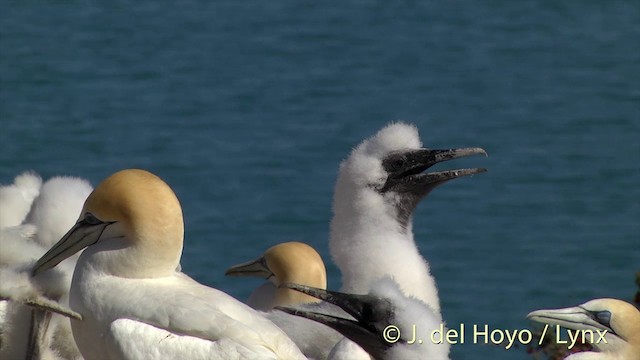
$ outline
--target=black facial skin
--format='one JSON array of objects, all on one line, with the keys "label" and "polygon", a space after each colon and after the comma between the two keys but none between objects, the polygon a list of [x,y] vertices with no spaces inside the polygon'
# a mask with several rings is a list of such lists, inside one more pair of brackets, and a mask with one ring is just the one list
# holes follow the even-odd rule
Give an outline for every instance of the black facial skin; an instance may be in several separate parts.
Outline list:
[{"label": "black facial skin", "polygon": [[413,211],[421,199],[437,186],[455,178],[485,172],[485,168],[464,169],[444,171],[429,173],[422,173],[427,169],[440,162],[478,154],[486,154],[485,150],[478,148],[464,148],[443,150],[433,149],[422,149],[392,152],[382,160],[382,167],[388,174],[385,184],[378,191],[382,194],[394,193],[399,196],[395,204],[398,212],[398,221],[406,229]]},{"label": "black facial skin", "polygon": [[[330,327],[357,343],[371,354],[383,354],[394,345],[385,340],[383,335],[384,327],[394,323],[395,316],[392,304],[386,299],[382,299],[369,295],[360,295],[348,294],[326,290],[290,283],[285,283],[280,286],[293,289],[335,305],[341,308],[353,317],[356,321],[335,316],[279,306],[275,308],[293,315],[304,317]],[[401,339],[396,343],[406,343],[405,339]]]}]

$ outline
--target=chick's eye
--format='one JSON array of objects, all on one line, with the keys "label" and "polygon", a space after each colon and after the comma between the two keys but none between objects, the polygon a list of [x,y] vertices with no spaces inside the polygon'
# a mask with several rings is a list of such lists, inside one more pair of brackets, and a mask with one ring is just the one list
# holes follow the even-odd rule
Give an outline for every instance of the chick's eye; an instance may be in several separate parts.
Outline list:
[{"label": "chick's eye", "polygon": [[361,315],[363,319],[372,319],[375,314],[373,309],[368,305],[367,305],[363,307]]},{"label": "chick's eye", "polygon": [[404,159],[394,159],[392,163],[392,167],[394,171],[399,170],[404,167],[405,163]]}]

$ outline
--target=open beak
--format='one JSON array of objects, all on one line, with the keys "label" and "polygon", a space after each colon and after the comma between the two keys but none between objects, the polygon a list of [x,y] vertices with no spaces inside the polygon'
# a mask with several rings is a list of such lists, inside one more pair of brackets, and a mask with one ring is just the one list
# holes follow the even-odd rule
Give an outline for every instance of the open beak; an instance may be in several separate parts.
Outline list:
[{"label": "open beak", "polygon": [[[438,163],[455,159],[476,155],[481,155],[488,156],[486,151],[481,148],[470,148],[448,149],[444,150],[438,149],[421,149],[408,151],[401,154],[403,159],[402,166],[395,168],[393,164],[394,158],[384,159],[383,166],[389,170],[389,176],[381,191],[393,190],[403,193],[413,193],[423,196],[436,186],[450,180],[460,177],[482,173],[488,171],[484,168],[473,168],[450,170],[436,172],[424,173],[429,168]],[[389,164],[385,164],[384,161],[389,161]]]}]

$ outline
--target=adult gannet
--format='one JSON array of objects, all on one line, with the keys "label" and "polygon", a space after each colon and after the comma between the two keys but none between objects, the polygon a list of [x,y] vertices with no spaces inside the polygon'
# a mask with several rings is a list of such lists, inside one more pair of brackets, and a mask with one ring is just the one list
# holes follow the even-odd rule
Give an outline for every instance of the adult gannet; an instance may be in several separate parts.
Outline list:
[{"label": "adult gannet", "polygon": [[276,306],[283,306],[319,302],[315,298],[294,290],[279,287],[282,283],[289,282],[325,289],[327,284],[325,267],[321,257],[313,247],[301,242],[284,242],[271,247],[258,258],[254,260],[233,266],[226,270],[225,275],[236,276],[254,276],[268,280],[252,293],[247,303],[255,309],[266,311]]},{"label": "adult gannet", "polygon": [[[541,310],[534,311],[528,314],[527,318],[537,322],[553,325],[559,325],[572,330],[583,331],[594,334],[592,346],[599,352],[582,352],[574,354],[566,358],[571,360],[596,359],[636,360],[640,359],[640,311],[634,306],[624,301],[607,298],[602,298],[589,301],[579,306],[561,309]],[[604,338],[599,337],[604,334]]]},{"label": "adult gannet", "polygon": [[339,173],[335,188],[329,247],[334,261],[342,272],[342,292],[360,294],[365,293],[374,280],[386,276],[392,276],[406,294],[421,300],[437,311],[441,311],[434,278],[430,274],[429,266],[418,250],[413,238],[412,225],[412,214],[419,201],[437,186],[453,179],[486,171],[481,168],[422,173],[434,164],[457,158],[486,153],[482,148],[470,148],[439,150],[423,148],[416,127],[405,123],[392,123],[379,131],[376,135],[363,141],[340,166]]},{"label": "adult gannet", "polygon": [[[255,260],[233,266],[226,271],[225,275],[246,276],[258,276],[269,280],[255,290],[247,303],[254,308],[263,311],[268,311],[277,306],[308,305],[305,308],[317,311],[327,311],[325,306],[316,307],[319,299],[280,285],[290,282],[325,289],[327,285],[326,271],[322,259],[316,250],[307,244],[296,242],[288,242],[276,245],[270,248],[261,256]],[[340,342],[340,334],[305,319],[289,316],[280,312],[271,312],[264,315],[287,327],[288,334],[295,339],[312,339],[301,344],[305,347],[305,355],[315,358],[338,360],[370,360],[370,356],[357,345],[349,340]]]},{"label": "adult gannet", "polygon": [[[322,259],[315,249],[303,243],[295,242],[288,242],[273,246],[262,255],[258,259],[234,266],[226,271],[226,275],[245,276],[258,276],[269,280],[255,290],[249,299],[248,304],[257,309],[267,311],[276,306],[282,306],[307,305],[303,308],[318,311],[327,311],[326,306],[314,306],[320,301],[316,298],[285,287],[281,287],[282,284],[290,282],[326,289],[326,271]],[[265,314],[269,318],[286,327],[287,334],[295,340],[300,341],[305,350],[305,355],[318,359],[345,360],[370,360],[370,356],[358,346],[350,341],[340,341],[340,334],[305,319],[289,316],[281,312],[270,312]]]},{"label": "adult gannet", "polygon": [[444,326],[440,313],[419,299],[405,295],[396,282],[387,276],[372,282],[372,287],[367,295],[356,295],[330,291],[289,283],[283,285],[338,306],[351,315],[354,319],[345,318],[292,308],[282,307],[276,308],[291,314],[310,319],[326,325],[336,330],[366,350],[374,359],[383,360],[418,359],[440,360],[448,359],[449,345],[446,341],[442,342],[442,336],[447,330]]},{"label": "adult gannet", "polygon": [[58,243],[36,262],[32,273],[36,275],[54,267],[61,261],[86,247],[77,262],[70,291],[70,308],[83,316],[83,321],[71,320],[73,335],[83,356],[88,359],[154,359],[179,357],[186,359],[223,358],[273,358],[302,359],[303,355],[291,340],[276,326],[248,306],[220,291],[200,284],[183,273],[176,272],[182,251],[184,230],[182,211],[178,199],[168,185],[158,177],[144,170],[130,169],[118,172],[105,179],[89,196],[77,222]]},{"label": "adult gannet", "polygon": [[[41,303],[51,301],[64,307],[68,306],[68,296],[72,275],[77,257],[65,261],[56,271],[34,277],[28,276],[35,261],[47,251],[75,222],[86,199],[93,189],[87,181],[80,178],[64,176],[57,176],[48,180],[40,187],[38,195],[33,202],[31,209],[22,225],[0,230],[0,245],[3,249],[0,259],[0,277],[12,279],[10,286],[3,286],[0,296],[13,300],[6,303],[5,323],[0,326],[0,358],[28,358],[30,354],[41,354],[50,353],[64,359],[76,359],[81,358],[72,336],[70,322],[66,317],[51,313],[46,313],[45,309],[28,307],[23,304],[27,300]],[[29,334],[38,337],[33,339]]]},{"label": "adult gannet", "polygon": [[38,195],[42,184],[42,180],[39,175],[31,171],[27,171],[15,177],[13,184],[0,186],[0,229],[20,225],[28,214],[33,201]]}]

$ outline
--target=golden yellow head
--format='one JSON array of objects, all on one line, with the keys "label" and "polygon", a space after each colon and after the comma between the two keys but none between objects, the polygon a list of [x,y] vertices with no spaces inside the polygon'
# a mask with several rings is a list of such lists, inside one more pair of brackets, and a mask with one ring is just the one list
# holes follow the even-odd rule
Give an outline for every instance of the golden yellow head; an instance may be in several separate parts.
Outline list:
[{"label": "golden yellow head", "polygon": [[127,232],[127,237],[132,240],[139,241],[150,240],[161,246],[175,246],[177,240],[182,243],[184,232],[183,216],[180,204],[174,192],[163,180],[148,171],[137,169],[127,169],[115,173],[101,182],[86,200],[81,216],[85,216],[87,212],[92,214],[101,221],[120,221]]},{"label": "golden yellow head", "polygon": [[560,325],[568,329],[599,334],[592,344],[598,351],[609,354],[601,357],[605,359],[617,359],[640,360],[640,311],[634,306],[622,300],[607,298],[602,298],[589,301],[579,306],[560,309],[549,309],[533,311],[526,316],[531,320],[552,325]]},{"label": "golden yellow head", "polygon": [[636,307],[629,303],[621,300],[610,298],[597,299],[592,300],[582,305],[582,307],[593,312],[599,312],[601,311],[610,313],[609,326],[618,336],[627,342],[638,346],[638,355],[640,358],[640,311]]},{"label": "golden yellow head", "polygon": [[175,194],[163,180],[148,171],[136,169],[128,169],[117,172],[101,182],[86,200],[78,221],[74,227],[38,261],[34,267],[34,275],[54,266],[61,261],[88,246],[93,249],[86,254],[92,254],[90,260],[93,265],[115,275],[129,277],[145,277],[162,276],[175,269],[178,265],[183,245],[184,227],[181,206]]},{"label": "golden yellow head", "polygon": [[326,289],[326,270],[322,259],[315,249],[305,243],[297,242],[281,243],[270,248],[263,254],[268,267],[275,276],[277,280],[277,286],[286,282],[291,282]]},{"label": "golden yellow head", "polygon": [[[226,271],[226,275],[239,276],[255,276],[267,279],[277,287],[284,283],[288,282],[325,289],[327,284],[325,267],[321,257],[311,246],[298,242],[286,242],[274,246],[268,249],[262,256],[255,260],[233,266]],[[317,302],[317,299],[288,288],[278,288],[275,297],[272,302],[274,306],[280,306],[311,302]]]}]

